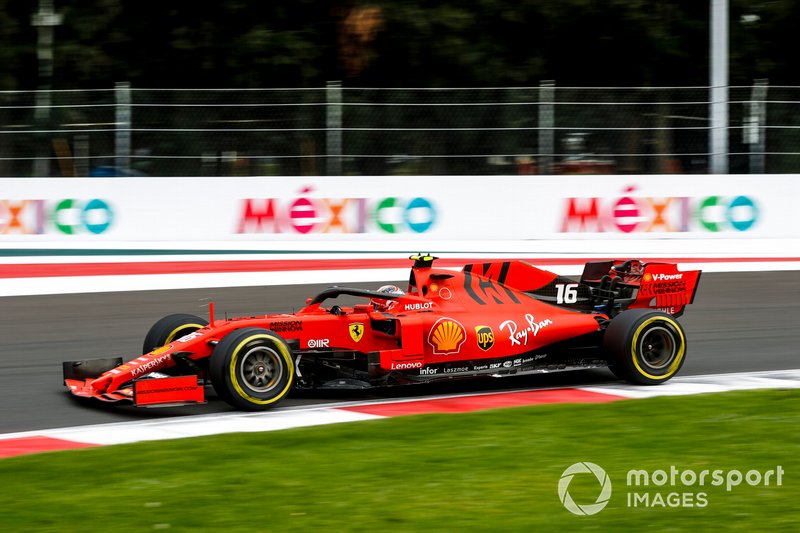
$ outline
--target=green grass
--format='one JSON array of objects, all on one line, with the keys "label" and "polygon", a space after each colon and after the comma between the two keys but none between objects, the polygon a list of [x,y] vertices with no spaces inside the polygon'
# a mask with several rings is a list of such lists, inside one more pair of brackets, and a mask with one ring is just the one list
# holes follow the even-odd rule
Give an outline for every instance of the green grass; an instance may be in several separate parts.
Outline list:
[{"label": "green grass", "polygon": [[[800,467],[800,391],[759,391],[620,402],[614,404],[537,406],[455,415],[428,415],[255,434],[241,434],[60,452],[0,460],[0,531],[32,531],[276,531],[618,531],[797,530],[800,525],[799,485]],[[628,469],[668,470],[672,464],[680,470],[766,470],[784,467],[783,486],[740,486],[727,493],[724,487],[626,487]],[[565,510],[557,495],[558,480],[566,467],[581,460],[597,463],[609,473],[614,491],[607,508],[593,516],[574,516]],[[702,508],[630,508],[626,503],[628,490],[666,495],[670,492],[706,492],[708,505]],[[569,491],[578,503],[592,503],[600,489],[593,476],[576,475]]]}]

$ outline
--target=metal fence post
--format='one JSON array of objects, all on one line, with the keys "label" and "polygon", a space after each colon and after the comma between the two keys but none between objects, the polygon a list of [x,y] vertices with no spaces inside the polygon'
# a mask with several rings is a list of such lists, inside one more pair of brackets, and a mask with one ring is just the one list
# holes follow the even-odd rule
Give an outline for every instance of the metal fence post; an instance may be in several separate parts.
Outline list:
[{"label": "metal fence post", "polygon": [[555,152],[554,125],[554,80],[544,80],[540,82],[539,97],[539,146],[540,162],[539,166],[541,174],[553,174],[553,155]]},{"label": "metal fence post", "polygon": [[765,159],[766,145],[765,134],[766,112],[766,100],[768,83],[766,79],[756,79],[751,94],[750,102],[747,104],[748,110],[743,131],[743,142],[750,146],[749,169],[750,174],[761,174],[765,173]]},{"label": "metal fence post", "polygon": [[711,96],[710,109],[711,127],[709,139],[710,143],[711,165],[710,172],[716,174],[724,174],[728,172],[728,155],[729,150],[728,133],[728,0],[711,0],[710,74]]},{"label": "metal fence post", "polygon": [[115,139],[115,149],[116,169],[118,173],[130,174],[131,156],[131,91],[129,82],[117,82],[115,86],[116,110],[116,115],[115,122],[116,126]]},{"label": "metal fence post", "polygon": [[53,55],[54,27],[60,25],[64,19],[61,15],[54,12],[53,0],[39,0],[39,11],[34,13],[30,23],[37,28],[38,35],[37,48],[39,83],[39,89],[36,93],[35,120],[37,127],[40,132],[38,142],[39,157],[35,158],[33,173],[35,177],[50,176],[50,159],[49,135],[43,132],[50,129],[50,115],[52,102],[51,87],[53,75]]},{"label": "metal fence post", "polygon": [[337,176],[342,174],[342,164],[341,160],[342,150],[342,96],[341,83],[337,81],[329,81],[326,89],[327,103],[326,146],[327,155],[326,162],[326,173],[330,176]]}]

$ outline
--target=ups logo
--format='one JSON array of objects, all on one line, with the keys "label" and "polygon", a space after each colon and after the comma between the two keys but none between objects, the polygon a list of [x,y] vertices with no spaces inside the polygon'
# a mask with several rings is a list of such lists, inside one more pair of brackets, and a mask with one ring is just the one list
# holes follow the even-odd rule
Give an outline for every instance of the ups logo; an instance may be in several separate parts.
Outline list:
[{"label": "ups logo", "polygon": [[484,351],[488,351],[493,347],[494,343],[494,334],[492,329],[488,326],[475,326],[477,344],[480,349]]}]

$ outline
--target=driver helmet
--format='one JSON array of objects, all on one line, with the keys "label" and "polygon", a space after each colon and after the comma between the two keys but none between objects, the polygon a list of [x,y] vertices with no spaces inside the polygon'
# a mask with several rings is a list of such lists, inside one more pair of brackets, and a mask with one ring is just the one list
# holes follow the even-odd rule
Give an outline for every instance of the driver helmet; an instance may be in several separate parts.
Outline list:
[{"label": "driver helmet", "polygon": [[[376,311],[387,311],[394,307],[397,302],[393,300],[373,298],[370,301]],[[398,287],[393,285],[384,285],[377,290],[377,292],[385,294],[403,295],[406,293]]]}]

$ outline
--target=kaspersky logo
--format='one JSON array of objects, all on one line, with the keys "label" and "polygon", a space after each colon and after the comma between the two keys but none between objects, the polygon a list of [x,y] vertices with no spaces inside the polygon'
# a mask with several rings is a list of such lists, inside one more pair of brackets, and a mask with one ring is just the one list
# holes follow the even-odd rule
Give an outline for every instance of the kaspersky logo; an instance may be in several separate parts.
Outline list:
[{"label": "kaspersky logo", "polygon": [[[576,515],[593,515],[598,513],[604,509],[611,497],[612,492],[612,488],[610,479],[602,467],[590,462],[580,462],[570,466],[563,472],[558,485],[558,494],[560,500],[567,510]],[[590,474],[594,475],[600,486],[599,493],[594,503],[578,503],[574,501],[569,492],[569,487],[574,475]]]}]

